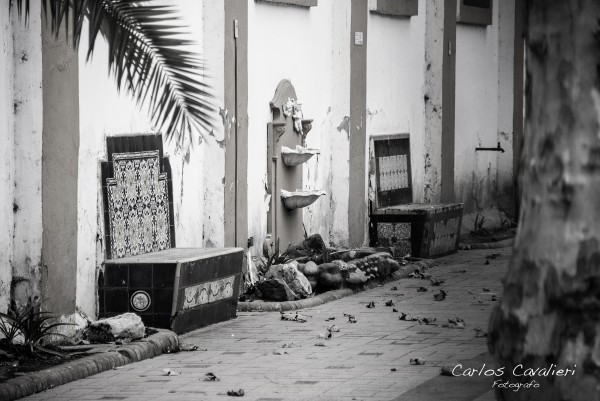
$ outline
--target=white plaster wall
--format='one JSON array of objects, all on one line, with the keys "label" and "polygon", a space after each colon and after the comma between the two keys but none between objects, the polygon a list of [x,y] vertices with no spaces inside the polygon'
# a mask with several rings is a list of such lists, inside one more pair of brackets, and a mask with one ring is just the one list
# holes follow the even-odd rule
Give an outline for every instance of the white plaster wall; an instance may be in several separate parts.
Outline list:
[{"label": "white plaster wall", "polygon": [[[494,1],[493,24],[487,27],[457,24],[456,67],[455,180],[456,201],[465,202],[465,213],[503,206],[498,202],[503,199],[503,189],[499,187],[499,181],[512,186],[512,143],[513,67],[514,3]],[[485,151],[475,151],[475,147],[496,147],[499,141],[505,153]],[[499,9],[503,18],[499,20]]]},{"label": "white plaster wall", "polygon": [[7,12],[1,12],[0,17],[0,185],[3,190],[0,193],[0,311],[5,312],[10,300],[10,284],[12,277],[12,260],[13,252],[12,241],[14,230],[13,202],[14,198],[14,113],[13,109],[14,99],[13,30],[11,20]]},{"label": "white plaster wall", "polygon": [[367,137],[404,133],[410,133],[413,195],[415,201],[423,201],[423,174],[424,168],[423,145],[424,130],[423,105],[424,34],[425,14],[425,3],[421,1],[418,15],[408,18],[386,16],[370,12],[368,20],[367,75]]},{"label": "white plaster wall", "polygon": [[39,295],[41,272],[42,226],[42,196],[41,191],[42,165],[42,132],[43,128],[42,69],[41,6],[40,2],[32,2],[27,22],[16,18],[13,22],[14,34],[14,117],[15,146],[14,151],[15,168],[14,185],[14,228],[13,253],[14,298],[18,305],[24,305],[28,299]]},{"label": "white plaster wall", "polygon": [[302,103],[304,118],[313,119],[313,127],[307,137],[307,147],[321,149],[321,155],[312,158],[304,167],[304,189],[326,189],[328,196],[322,197],[304,211],[304,223],[309,234],[320,233],[325,240],[340,244],[347,243],[348,165],[348,133],[344,123],[349,113],[349,51],[350,3],[330,0],[321,0],[317,7],[307,8],[250,1],[249,6],[249,37],[248,52],[249,86],[249,134],[248,205],[249,235],[255,238],[254,253],[259,255],[266,232],[268,205],[266,201],[266,125],[272,118],[269,103],[279,82],[283,79],[289,79],[294,86],[298,99]]},{"label": "white plaster wall", "polygon": [[[118,94],[113,78],[108,76],[106,61],[107,46],[104,42],[98,43],[92,61],[85,63],[86,36],[86,32],[82,36],[80,56],[80,121],[81,139],[79,163],[78,260],[77,306],[87,315],[94,316],[96,312],[96,299],[89,294],[96,294],[96,271],[103,261],[102,247],[107,245],[100,243],[104,230],[101,214],[101,200],[99,160],[105,158],[105,135],[151,132],[154,128],[146,112],[139,109],[133,100],[125,93]],[[184,247],[223,246],[223,189],[221,180],[223,176],[224,152],[216,141],[222,139],[222,133],[215,131],[203,140],[196,136],[191,146],[178,147],[174,142],[165,142],[165,151],[170,157],[173,181],[176,246]],[[203,11],[202,2],[179,0],[164,0],[165,4],[176,4],[181,12],[182,21],[190,27],[198,51],[202,51],[203,35]]]},{"label": "white plaster wall", "polygon": [[12,281],[14,285],[13,294],[17,305],[22,305],[39,293],[42,227],[41,222],[41,187],[42,77],[41,50],[41,11],[39,3],[32,2],[27,23],[15,11],[10,15],[4,12],[0,15],[0,184],[2,188],[0,194],[0,311],[5,311],[10,302]]}]

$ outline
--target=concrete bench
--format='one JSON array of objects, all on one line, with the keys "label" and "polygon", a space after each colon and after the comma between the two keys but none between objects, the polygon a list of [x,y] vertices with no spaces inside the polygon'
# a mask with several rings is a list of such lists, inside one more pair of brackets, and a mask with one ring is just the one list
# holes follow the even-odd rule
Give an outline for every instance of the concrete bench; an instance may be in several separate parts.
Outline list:
[{"label": "concrete bench", "polygon": [[99,278],[99,317],[108,317],[127,312],[138,313],[146,326],[171,329],[177,333],[181,333],[235,317],[239,292],[243,259],[243,248],[176,248],[174,225],[170,161],[163,154],[162,139],[160,135],[107,136],[107,160],[101,163],[105,230],[106,258],[103,271]]},{"label": "concrete bench", "polygon": [[414,257],[427,258],[443,256],[457,251],[463,210],[463,203],[429,204],[413,203],[410,155],[410,141],[408,133],[373,139],[372,144],[372,184],[374,184],[374,198],[370,202],[369,225],[370,246],[397,246],[404,241],[410,244],[401,251],[408,252]]}]

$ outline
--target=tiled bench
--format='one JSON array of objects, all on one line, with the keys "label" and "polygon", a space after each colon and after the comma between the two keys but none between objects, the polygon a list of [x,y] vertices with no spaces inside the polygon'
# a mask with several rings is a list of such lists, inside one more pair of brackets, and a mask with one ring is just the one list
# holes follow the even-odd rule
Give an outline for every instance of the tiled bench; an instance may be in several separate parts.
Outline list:
[{"label": "tiled bench", "polygon": [[171,329],[180,333],[235,317],[243,262],[243,248],[175,248],[175,241],[171,178],[168,158],[163,156],[162,139],[161,135],[108,136],[107,141],[107,151],[108,161],[101,162],[105,228],[106,258],[103,271],[99,279],[99,307],[100,317],[108,317],[127,312],[134,312],[140,315],[147,326]]},{"label": "tiled bench", "polygon": [[371,146],[372,152],[372,178],[374,186],[374,198],[370,203],[369,226],[370,246],[396,246],[404,241],[411,243],[403,251],[409,252],[413,257],[427,258],[443,256],[457,251],[463,210],[463,203],[429,204],[421,204],[413,203],[410,155],[410,141],[408,133],[374,139]]}]

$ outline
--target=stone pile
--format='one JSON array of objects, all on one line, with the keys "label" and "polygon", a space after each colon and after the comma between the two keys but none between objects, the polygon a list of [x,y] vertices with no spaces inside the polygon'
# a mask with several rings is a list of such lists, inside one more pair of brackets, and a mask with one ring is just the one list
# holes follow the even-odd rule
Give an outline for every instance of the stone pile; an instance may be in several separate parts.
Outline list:
[{"label": "stone pile", "polygon": [[304,240],[301,244],[289,246],[287,256],[294,259],[283,264],[270,266],[264,275],[264,279],[255,284],[255,292],[257,297],[267,301],[290,301],[309,297],[315,292],[323,292],[347,287],[351,288],[365,284],[370,280],[383,280],[399,269],[401,264],[393,258],[391,252],[385,252],[371,248],[361,248],[353,250],[337,250],[327,248],[319,235],[313,235]]}]

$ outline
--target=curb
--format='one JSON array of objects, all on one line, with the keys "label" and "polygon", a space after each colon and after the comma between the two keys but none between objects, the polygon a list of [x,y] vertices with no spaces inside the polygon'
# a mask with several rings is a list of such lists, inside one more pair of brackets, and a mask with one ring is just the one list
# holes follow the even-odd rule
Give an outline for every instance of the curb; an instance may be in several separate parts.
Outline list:
[{"label": "curb", "polygon": [[94,354],[41,371],[31,373],[11,379],[0,384],[0,400],[10,401],[29,396],[42,391],[105,371],[153,357],[166,353],[177,350],[179,346],[178,335],[168,330],[158,329],[159,332],[148,337],[134,342],[122,345],[120,348],[103,353]]},{"label": "curb", "polygon": [[[357,288],[347,288],[329,291],[310,298],[295,301],[275,302],[267,302],[260,300],[249,302],[238,303],[237,312],[273,312],[278,311],[283,312],[315,307],[331,301],[334,301],[353,294],[359,292],[374,288],[380,285],[380,282],[371,281]],[[426,270],[435,266],[436,262],[431,259],[423,259],[416,262],[412,262],[402,267],[383,282],[390,282],[405,278],[416,269],[421,269]]]},{"label": "curb", "polygon": [[462,243],[459,244],[459,249],[462,250],[490,249],[495,249],[507,247],[514,245],[514,237],[510,238],[504,240],[495,242],[477,243],[468,244]]}]

